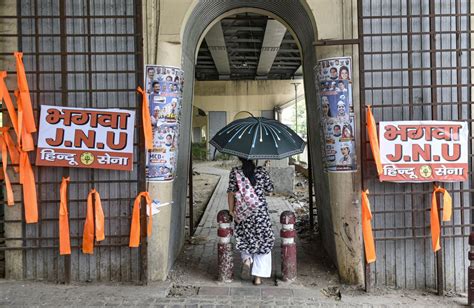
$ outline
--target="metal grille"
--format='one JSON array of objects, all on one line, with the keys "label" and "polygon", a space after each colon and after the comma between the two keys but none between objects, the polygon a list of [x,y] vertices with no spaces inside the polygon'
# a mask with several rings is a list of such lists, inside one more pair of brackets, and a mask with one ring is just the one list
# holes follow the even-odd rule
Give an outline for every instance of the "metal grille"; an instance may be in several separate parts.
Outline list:
[{"label": "metal grille", "polygon": [[[471,6],[469,0],[400,0],[396,1],[358,0],[360,50],[361,84],[361,111],[365,110],[366,105],[372,105],[376,121],[421,120],[457,120],[469,122],[471,145],[472,141],[471,62]],[[453,196],[453,214],[451,222],[442,223],[442,250],[435,255],[431,250],[429,213],[432,189],[432,184],[409,184],[379,183],[366,134],[362,131],[363,186],[370,190],[370,199],[373,212],[373,227],[378,260],[369,269],[367,277],[369,285],[388,285],[407,288],[437,288],[439,293],[448,290],[465,293],[467,285],[467,239],[472,225],[472,172],[469,173],[471,180],[463,183],[441,183]],[[361,115],[361,127],[365,127],[365,114]],[[468,159],[472,170],[472,153]]]},{"label": "metal grille", "polygon": [[[3,17],[18,20],[18,33],[10,36],[18,37],[19,47],[24,53],[24,61],[36,117],[41,104],[96,108],[117,108],[137,110],[137,123],[135,134],[133,173],[106,170],[35,167],[37,179],[38,201],[40,218],[38,224],[23,225],[23,238],[6,238],[7,241],[20,240],[23,257],[23,278],[56,281],[136,281],[145,280],[146,258],[146,245],[141,249],[129,249],[128,244],[131,213],[134,198],[138,192],[144,190],[144,159],[140,126],[140,98],[136,94],[136,86],[142,83],[141,20],[141,1],[123,0],[116,1],[106,0],[18,0],[17,16]],[[81,253],[83,226],[86,214],[86,200],[88,192],[95,187],[101,196],[105,219],[105,240],[97,244],[93,256]],[[62,176],[70,176],[69,201],[70,230],[72,254],[65,257],[59,256],[58,229],[59,189]],[[6,225],[22,221],[5,220]],[[13,190],[19,190],[20,186],[16,182]],[[12,55],[9,51],[1,56]],[[14,206],[21,206],[20,201]]]}]

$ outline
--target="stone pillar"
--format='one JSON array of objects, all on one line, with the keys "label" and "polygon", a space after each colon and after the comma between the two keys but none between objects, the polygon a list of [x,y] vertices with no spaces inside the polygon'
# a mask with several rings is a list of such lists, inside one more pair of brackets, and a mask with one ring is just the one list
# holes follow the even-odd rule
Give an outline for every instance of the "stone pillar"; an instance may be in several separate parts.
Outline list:
[{"label": "stone pillar", "polygon": [[352,174],[344,173],[329,173],[329,179],[331,204],[330,213],[332,220],[332,228],[335,246],[336,262],[341,279],[344,283],[359,284],[364,281],[363,272],[363,262],[361,224],[360,217],[361,210],[358,191],[353,191],[355,185]]},{"label": "stone pillar", "polygon": [[[188,8],[189,3],[184,3],[180,6],[168,5],[170,2],[155,0],[144,0],[143,2],[144,58],[144,64],[154,64],[181,67],[181,44],[180,39],[181,21]],[[176,248],[176,243],[184,243],[184,227],[182,232],[177,232],[173,228],[180,224],[173,224],[172,221],[176,221],[184,222],[184,217],[179,216],[182,211],[178,211],[172,207],[187,206],[184,204],[172,204],[173,198],[173,182],[149,182],[147,184],[151,199],[157,199],[162,203],[170,202],[170,205],[160,208],[160,212],[153,217],[153,231],[152,235],[148,240],[148,280],[153,281],[159,280],[163,281],[166,280],[168,272],[177,256],[180,250]],[[185,75],[186,79],[194,77]]]},{"label": "stone pillar", "polygon": [[474,304],[474,232],[471,232],[469,239],[470,250],[468,254],[468,258],[470,262],[470,264],[468,268],[468,284],[467,288],[468,298],[468,305],[470,306]]},{"label": "stone pillar", "polygon": [[222,282],[232,282],[233,278],[234,261],[233,260],[233,246],[231,242],[233,231],[231,226],[232,218],[230,215],[228,210],[220,210],[217,216],[217,221],[219,225],[217,233],[218,233],[218,280]]},{"label": "stone pillar", "polygon": [[296,232],[294,228],[294,225],[296,221],[296,218],[294,213],[290,211],[284,211],[280,217],[280,221],[282,224],[282,228],[280,234],[282,243],[281,244],[281,256],[282,280],[291,282],[295,280],[297,276],[297,252],[295,240]]}]

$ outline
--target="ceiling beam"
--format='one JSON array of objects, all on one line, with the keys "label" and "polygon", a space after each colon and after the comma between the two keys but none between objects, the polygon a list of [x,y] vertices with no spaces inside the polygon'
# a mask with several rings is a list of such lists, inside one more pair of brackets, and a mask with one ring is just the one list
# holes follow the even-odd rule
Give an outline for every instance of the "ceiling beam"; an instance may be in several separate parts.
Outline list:
[{"label": "ceiling beam", "polygon": [[302,65],[300,65],[294,73],[294,75],[293,73],[294,79],[303,79],[303,72]]},{"label": "ceiling beam", "polygon": [[206,35],[205,39],[209,50],[211,54],[216,68],[219,74],[219,79],[230,79],[230,67],[228,58],[228,54],[226,46],[222,27],[220,21],[212,27]]},{"label": "ceiling beam", "polygon": [[275,20],[268,20],[265,32],[261,50],[260,57],[257,70],[257,76],[267,76],[272,66],[286,32],[286,27],[279,22]]}]

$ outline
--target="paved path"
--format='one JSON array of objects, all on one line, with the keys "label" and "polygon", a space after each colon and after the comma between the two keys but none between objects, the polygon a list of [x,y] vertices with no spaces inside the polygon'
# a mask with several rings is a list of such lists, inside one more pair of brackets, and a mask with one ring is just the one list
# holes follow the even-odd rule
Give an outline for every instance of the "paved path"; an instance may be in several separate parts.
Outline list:
[{"label": "paved path", "polygon": [[[206,163],[195,168],[202,173],[218,174],[222,176],[194,237],[184,248],[171,272],[168,281],[150,284],[146,286],[101,284],[85,284],[57,285],[48,283],[12,281],[0,280],[0,306],[10,307],[15,306],[86,306],[183,307],[346,307],[391,307],[395,306],[422,307],[447,307],[460,306],[466,303],[466,297],[439,297],[425,291],[413,291],[382,289],[368,295],[359,288],[340,285],[331,260],[328,260],[318,239],[302,239],[297,241],[298,251],[298,276],[297,281],[289,285],[278,282],[280,262],[279,214],[289,206],[283,198],[269,197],[268,200],[275,232],[277,238],[273,252],[273,279],[265,279],[262,286],[255,287],[248,281],[241,281],[239,275],[241,262],[239,255],[235,251],[235,279],[233,283],[225,284],[216,282],[217,272],[217,228],[216,215],[219,210],[227,208],[226,190],[228,179],[228,171],[212,167],[214,163]],[[340,299],[329,290],[339,290],[342,295]]]},{"label": "paved path", "polygon": [[[196,166],[195,170],[202,174],[203,173],[218,175],[221,177],[213,194],[209,202],[206,210],[194,235],[190,245],[186,245],[183,253],[177,262],[175,268],[183,267],[188,273],[193,272],[187,281],[203,284],[214,284],[217,277],[217,219],[217,214],[220,210],[227,209],[227,191],[229,172],[228,170],[213,167],[212,164],[205,164]],[[280,244],[279,229],[280,227],[279,216],[282,211],[289,210],[290,206],[284,198],[271,197],[267,197],[274,231],[276,238],[275,247],[272,253],[273,259],[273,274],[272,279],[268,279],[267,283],[273,285],[275,278],[280,275]],[[235,286],[242,282],[239,275],[241,268],[240,255],[236,250],[234,255],[235,267]],[[243,284],[249,284],[246,280]]]}]

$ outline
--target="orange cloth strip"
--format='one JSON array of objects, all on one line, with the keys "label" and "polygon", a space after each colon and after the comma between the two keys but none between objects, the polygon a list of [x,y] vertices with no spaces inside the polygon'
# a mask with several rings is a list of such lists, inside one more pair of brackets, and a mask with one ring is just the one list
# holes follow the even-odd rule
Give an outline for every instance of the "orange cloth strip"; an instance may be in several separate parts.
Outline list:
[{"label": "orange cloth strip", "polygon": [[70,178],[63,177],[60,188],[60,198],[59,221],[59,243],[60,255],[71,255],[69,224],[68,211],[67,189]]},{"label": "orange cloth strip", "polygon": [[23,186],[23,200],[25,212],[25,217],[26,223],[38,223],[38,215],[37,196],[36,191],[35,176],[29,158],[28,153],[20,150],[20,182]]},{"label": "orange cloth strip", "polygon": [[95,234],[95,238],[97,242],[101,241],[105,239],[104,226],[104,215],[102,207],[99,193],[93,188],[89,193],[87,199],[87,212],[86,219],[84,224],[83,239],[82,249],[84,254],[93,254],[94,246],[94,232]]},{"label": "orange cloth strip", "polygon": [[[17,165],[19,165],[19,157],[20,155],[18,150],[14,143],[14,142],[9,133],[9,127],[0,127],[0,130],[4,138],[5,143],[6,143],[12,164]],[[18,167],[14,167],[15,172],[19,172],[19,168]]]},{"label": "orange cloth strip", "polygon": [[366,115],[367,119],[366,118],[367,124],[367,130],[372,151],[373,156],[375,161],[378,175],[381,175],[383,171],[382,168],[381,160],[380,155],[380,149],[378,140],[376,123],[371,110],[370,106],[367,106],[367,111]]},{"label": "orange cloth strip", "polygon": [[448,221],[451,219],[452,211],[452,199],[450,195],[447,190],[438,186],[434,186],[434,189],[432,195],[432,202],[430,214],[431,231],[432,241],[432,247],[433,253],[441,249],[440,240],[440,234],[441,234],[438,210],[438,207],[436,195],[438,192],[443,194],[443,221]]},{"label": "orange cloth strip", "polygon": [[17,137],[18,143],[20,147],[23,151],[34,151],[34,143],[32,135],[26,131],[26,127],[24,125],[23,127],[24,119],[23,104],[19,90],[15,90],[15,95],[17,100],[18,108],[18,118],[19,116],[18,124],[18,128],[20,132],[20,136]]},{"label": "orange cloth strip", "polygon": [[152,233],[152,215],[151,206],[152,202],[148,192],[140,192],[137,196],[134,202],[131,225],[130,234],[129,247],[139,247],[140,241],[140,228],[141,230],[140,222],[140,211],[141,197],[145,197],[146,203],[149,208],[150,215],[148,216],[147,229],[147,234],[149,237]]},{"label": "orange cloth strip", "polygon": [[19,134],[18,123],[17,112],[16,114],[15,108],[13,104],[4,79],[7,75],[6,71],[0,71],[0,99],[1,101],[3,97],[3,102],[4,102],[7,108],[9,116],[17,136],[17,138]]},{"label": "orange cloth strip", "polygon": [[151,150],[153,147],[153,140],[152,129],[151,118],[149,109],[149,105],[146,92],[140,87],[139,88],[138,86],[137,91],[142,94],[142,118],[144,133],[145,142],[145,146],[146,150]]},{"label": "orange cloth strip", "polygon": [[23,53],[19,52],[15,52],[14,54],[16,61],[16,66],[18,87],[20,91],[20,95],[23,106],[23,118],[27,133],[31,133],[36,132],[35,118],[34,117],[30,94],[25,71],[24,65],[22,59]]},{"label": "orange cloth strip", "polygon": [[363,236],[365,251],[366,262],[371,263],[376,261],[376,254],[371,223],[372,216],[370,208],[370,203],[368,197],[368,190],[362,192],[362,206],[361,210],[362,212],[362,228]]},{"label": "orange cloth strip", "polygon": [[2,158],[3,172],[6,189],[7,195],[7,205],[9,206],[13,206],[14,204],[14,196],[9,177],[7,172],[8,160],[8,153],[7,144],[5,140],[3,133],[1,136],[0,134],[0,139]]}]

